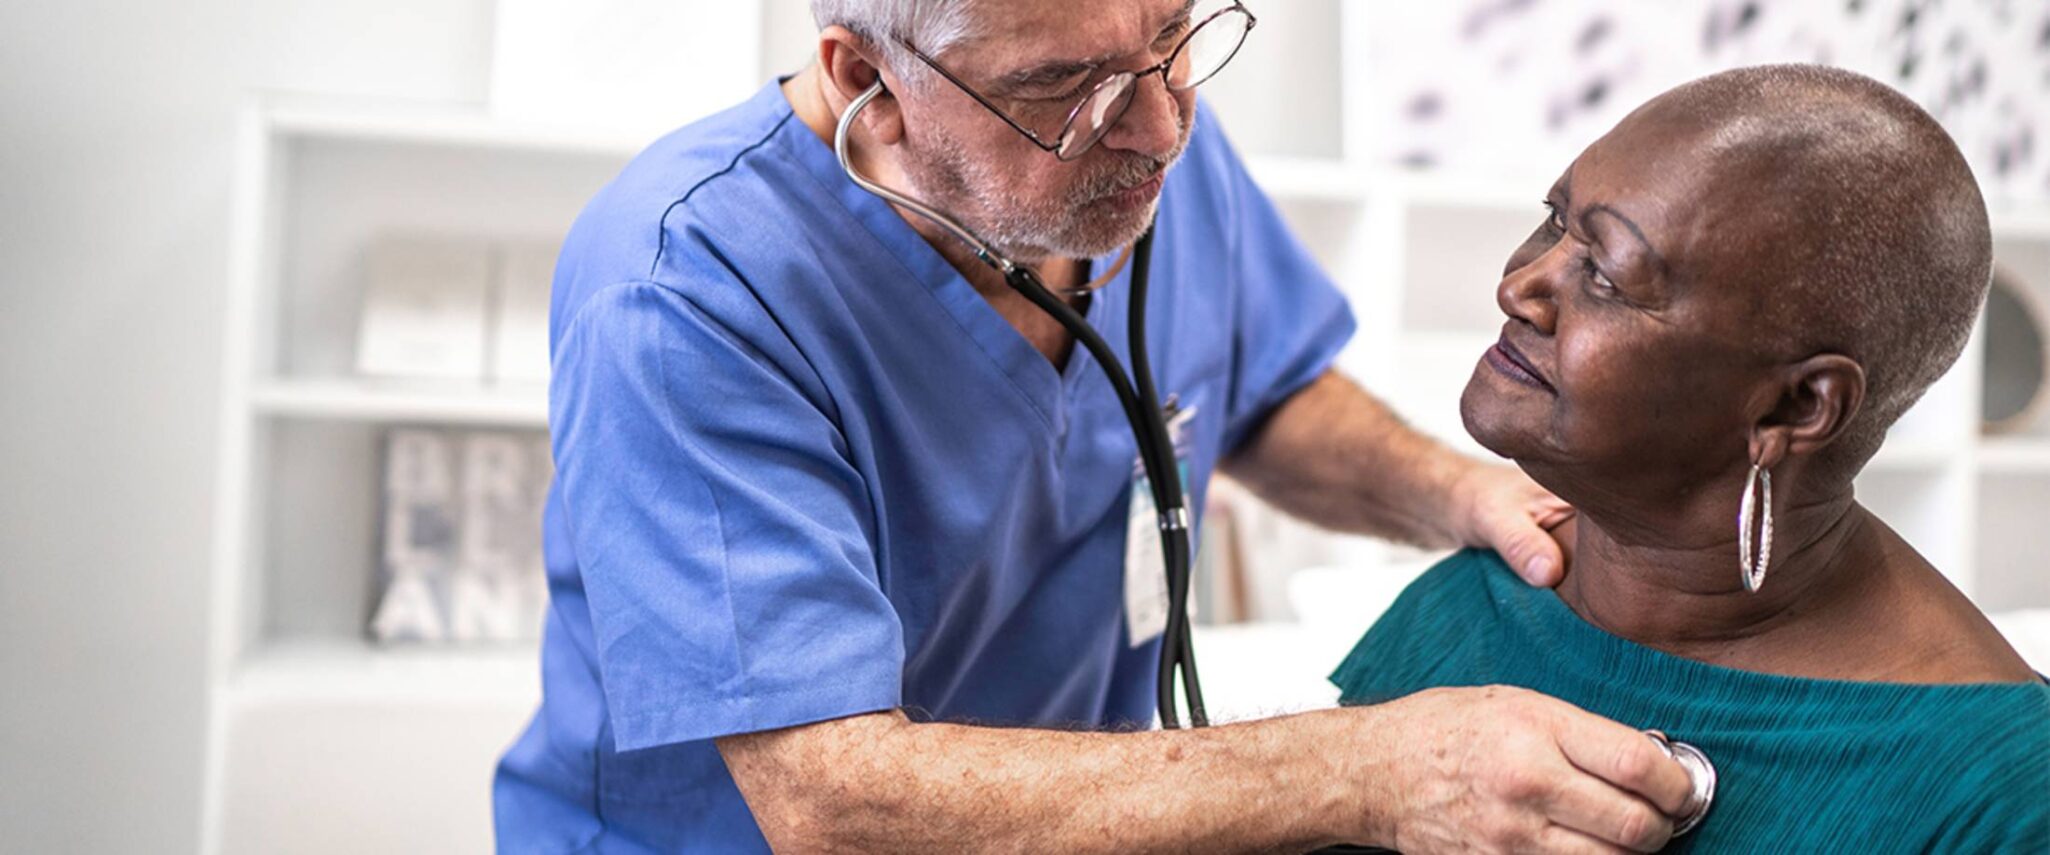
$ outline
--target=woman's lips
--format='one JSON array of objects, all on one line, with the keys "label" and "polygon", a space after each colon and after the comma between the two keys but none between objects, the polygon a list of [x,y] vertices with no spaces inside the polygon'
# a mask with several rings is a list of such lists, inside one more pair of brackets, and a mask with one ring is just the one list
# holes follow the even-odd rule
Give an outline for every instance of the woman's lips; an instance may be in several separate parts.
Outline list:
[{"label": "woman's lips", "polygon": [[1529,360],[1504,337],[1484,353],[1483,361],[1508,378],[1520,384],[1550,392],[1556,392],[1549,382],[1531,365]]}]

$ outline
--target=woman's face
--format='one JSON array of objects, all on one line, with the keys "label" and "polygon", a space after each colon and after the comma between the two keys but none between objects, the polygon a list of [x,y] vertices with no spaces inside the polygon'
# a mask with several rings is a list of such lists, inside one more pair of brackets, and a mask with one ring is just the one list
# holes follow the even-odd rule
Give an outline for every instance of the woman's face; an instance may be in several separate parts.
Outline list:
[{"label": "woman's face", "polygon": [[1499,343],[1484,353],[1461,398],[1466,429],[1485,447],[1517,461],[1541,483],[1575,504],[1684,495],[1742,464],[1768,362],[1760,345],[1777,262],[1775,224],[1787,222],[1770,209],[1770,185],[1762,171],[1712,164],[1712,144],[1694,133],[1640,112],[1589,148],[1547,194],[1544,221],[1510,257],[1496,295],[1506,318]]}]

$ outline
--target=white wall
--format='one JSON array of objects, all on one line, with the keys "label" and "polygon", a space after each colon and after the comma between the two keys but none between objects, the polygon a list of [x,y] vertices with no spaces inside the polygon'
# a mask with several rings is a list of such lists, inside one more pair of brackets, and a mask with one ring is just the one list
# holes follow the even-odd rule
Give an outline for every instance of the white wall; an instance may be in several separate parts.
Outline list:
[{"label": "white wall", "polygon": [[234,112],[247,90],[262,88],[459,101],[481,101],[488,76],[490,0],[183,0],[76,0],[0,3],[0,850],[19,852],[178,853],[196,849],[203,740],[205,605]]}]

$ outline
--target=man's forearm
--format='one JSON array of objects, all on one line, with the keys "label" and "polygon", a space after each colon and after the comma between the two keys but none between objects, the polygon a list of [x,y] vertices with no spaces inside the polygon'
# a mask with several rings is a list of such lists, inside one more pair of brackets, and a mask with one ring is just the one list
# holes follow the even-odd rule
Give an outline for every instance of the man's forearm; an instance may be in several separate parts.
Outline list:
[{"label": "man's forearm", "polygon": [[1457,478],[1474,463],[1407,425],[1392,410],[1343,375],[1329,371],[1280,405],[1261,428],[1222,465],[1224,471],[1285,512],[1326,528],[1391,538],[1426,546],[1452,546],[1456,541],[1446,523],[1453,516],[1445,503]]},{"label": "man's forearm", "polygon": [[1006,729],[911,723],[897,713],[877,714],[780,731],[723,738],[720,749],[769,840],[780,851],[1306,851],[1350,836],[1332,818],[1353,817],[1357,830],[1371,827],[1368,805],[1339,804],[1360,791],[1338,785],[1369,774],[1353,746],[1343,744],[1326,712],[1200,730],[1114,733]]}]

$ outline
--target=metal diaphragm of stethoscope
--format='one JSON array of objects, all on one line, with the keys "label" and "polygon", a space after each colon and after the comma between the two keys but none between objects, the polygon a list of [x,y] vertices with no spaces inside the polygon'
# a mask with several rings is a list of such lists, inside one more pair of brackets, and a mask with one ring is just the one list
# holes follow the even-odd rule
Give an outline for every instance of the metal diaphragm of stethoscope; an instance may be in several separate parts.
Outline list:
[{"label": "metal diaphragm of stethoscope", "polygon": [[1208,721],[1195,664],[1187,616],[1191,557],[1190,518],[1166,420],[1153,381],[1146,344],[1145,311],[1153,235],[1150,227],[1132,251],[1129,339],[1132,367],[1128,376],[1106,342],[1071,305],[1052,293],[1035,271],[1008,258],[951,217],[930,206],[869,180],[853,166],[850,144],[852,126],[862,111],[886,90],[880,78],[848,105],[838,122],[833,146],[843,171],[859,187],[936,224],[968,245],[980,260],[1002,275],[1009,286],[1055,319],[1086,348],[1103,369],[1130,423],[1158,515],[1169,598],[1168,618],[1162,641],[1157,701],[1163,727],[1178,728],[1180,723],[1174,691],[1178,675],[1192,726],[1206,726]]},{"label": "metal diaphragm of stethoscope", "polygon": [[[1162,641],[1157,702],[1163,727],[1181,727],[1174,691],[1178,675],[1193,727],[1208,724],[1195,664],[1187,616],[1191,554],[1190,519],[1166,421],[1153,381],[1146,344],[1145,311],[1153,236],[1150,227],[1133,250],[1128,338],[1133,368],[1128,376],[1107,343],[1073,307],[1051,292],[1033,269],[1013,261],[951,217],[926,204],[869,180],[853,165],[850,138],[853,125],[862,111],[887,90],[880,78],[849,104],[837,123],[833,148],[844,172],[859,187],[936,224],[969,246],[977,258],[1003,276],[1007,285],[1054,318],[1087,349],[1102,368],[1130,423],[1158,512],[1170,606]],[[1717,772],[1701,750],[1652,730],[1645,733],[1688,772],[1692,789],[1675,826],[1675,837],[1697,827],[1714,799]]]},{"label": "metal diaphragm of stethoscope", "polygon": [[1686,834],[1698,826],[1712,805],[1716,793],[1717,775],[1715,768],[1704,752],[1690,744],[1673,740],[1659,730],[1646,730],[1645,734],[1670,758],[1680,765],[1687,773],[1690,783],[1690,793],[1675,820],[1673,836],[1678,837]]}]

